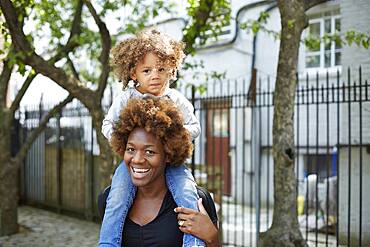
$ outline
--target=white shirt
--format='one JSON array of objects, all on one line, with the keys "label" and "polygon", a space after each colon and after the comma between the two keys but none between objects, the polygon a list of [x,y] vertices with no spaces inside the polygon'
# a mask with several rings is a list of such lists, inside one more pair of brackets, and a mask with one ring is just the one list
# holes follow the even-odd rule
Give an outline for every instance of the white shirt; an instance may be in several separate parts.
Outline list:
[{"label": "white shirt", "polygon": [[[138,91],[134,88],[129,88],[122,91],[118,96],[114,98],[113,102],[106,116],[102,123],[102,132],[105,137],[110,140],[115,122],[119,120],[119,116],[122,109],[126,106],[129,99],[134,98],[142,98],[151,94],[143,94]],[[181,111],[184,119],[184,126],[190,133],[194,140],[200,133],[200,124],[198,120],[194,114],[194,109],[193,105],[189,102],[187,98],[177,90],[168,87],[165,91],[163,96],[169,97]]]}]

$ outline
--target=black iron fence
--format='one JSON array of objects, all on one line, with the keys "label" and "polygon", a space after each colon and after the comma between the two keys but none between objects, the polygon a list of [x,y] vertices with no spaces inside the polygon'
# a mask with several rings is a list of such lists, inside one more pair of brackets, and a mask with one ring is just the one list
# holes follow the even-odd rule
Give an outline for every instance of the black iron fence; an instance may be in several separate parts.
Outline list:
[{"label": "black iron fence", "polygon": [[[98,170],[99,162],[99,150],[95,140],[95,131],[92,126],[91,118],[88,111],[78,102],[73,102],[65,108],[55,117],[50,120],[46,128],[36,140],[28,153],[21,171],[21,202],[23,203],[45,207],[61,212],[71,213],[82,216],[88,219],[97,218],[97,196],[100,191]],[[20,121],[23,128],[22,135],[22,140],[36,127],[43,114],[51,108],[41,103],[36,106],[27,106],[21,113]]]},{"label": "black iron fence", "polygon": [[[364,189],[370,187],[370,88],[367,81],[362,78],[362,72],[360,68],[354,75],[348,70],[344,79],[340,72],[333,73],[299,76],[296,92],[295,117],[295,132],[298,218],[303,235],[310,245],[316,246],[323,244],[330,246],[336,245],[361,246],[370,245],[370,212],[365,208],[370,202],[370,197],[364,196]],[[196,139],[194,155],[189,164],[198,183],[213,193],[219,214],[223,246],[257,246],[259,233],[266,230],[271,225],[273,210],[273,177],[272,132],[274,78],[266,75],[255,76],[251,78],[213,82],[201,86],[207,89],[205,93],[201,94],[193,88],[184,87],[180,88],[195,106],[195,112],[202,125],[202,134]],[[50,121],[47,128],[35,143],[29,153],[22,169],[22,192],[21,197],[23,202],[49,207],[59,211],[73,212],[90,219],[97,217],[96,196],[100,190],[98,180],[99,152],[88,111],[75,101],[66,107],[58,116]],[[46,106],[41,105],[34,108],[27,107],[21,114],[21,120],[24,135],[37,124]]]}]

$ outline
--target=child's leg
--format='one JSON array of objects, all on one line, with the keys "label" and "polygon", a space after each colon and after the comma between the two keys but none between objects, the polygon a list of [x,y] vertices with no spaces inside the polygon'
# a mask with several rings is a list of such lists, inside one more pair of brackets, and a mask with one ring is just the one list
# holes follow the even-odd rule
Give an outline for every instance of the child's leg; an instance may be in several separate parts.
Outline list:
[{"label": "child's leg", "polygon": [[[171,166],[167,167],[166,172],[166,179],[168,187],[177,205],[183,207],[190,208],[198,211],[197,201],[199,197],[197,193],[196,184],[194,179],[189,169],[187,169],[185,165],[182,165],[178,167]],[[205,242],[201,240],[192,235],[188,234],[184,234],[183,243],[183,247],[201,246],[205,246]]]},{"label": "child's leg", "polygon": [[132,182],[128,171],[125,163],[122,161],[120,165],[117,168],[112,179],[111,188],[107,199],[105,213],[104,215],[100,233],[99,246],[121,246],[123,225],[126,217],[135,197],[136,189]]}]

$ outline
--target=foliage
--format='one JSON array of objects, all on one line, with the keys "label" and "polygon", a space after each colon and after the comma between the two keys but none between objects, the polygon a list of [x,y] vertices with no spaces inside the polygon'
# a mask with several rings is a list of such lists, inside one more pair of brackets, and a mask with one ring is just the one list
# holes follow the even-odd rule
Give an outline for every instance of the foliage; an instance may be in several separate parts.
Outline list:
[{"label": "foliage", "polygon": [[2,46],[0,50],[0,56],[6,54],[10,47],[11,41],[10,43],[11,38],[7,28],[4,20],[2,11],[0,9],[0,41],[3,41]]},{"label": "foliage", "polygon": [[[319,49],[322,43],[327,44],[331,42],[335,42],[339,46],[347,45],[351,46],[354,42],[358,46],[363,48],[368,49],[370,45],[370,34],[365,33],[355,30],[349,30],[343,33],[336,32],[332,34],[325,34],[321,37],[314,36],[308,35],[300,42],[310,49],[315,50]],[[248,32],[252,31],[255,36],[260,30],[272,36],[276,40],[281,38],[280,32],[279,32],[266,28],[267,22],[269,16],[268,12],[261,12],[259,17],[257,20],[251,19],[244,21],[246,22],[239,23],[240,28]],[[295,23],[291,22],[287,22],[291,27]]]},{"label": "foliage", "polygon": [[[195,54],[195,47],[205,45],[207,40],[212,37],[216,38],[221,32],[223,27],[230,24],[230,14],[231,12],[230,1],[224,0],[189,0],[187,10],[188,16],[193,17],[188,23],[184,31],[184,40],[187,44],[187,52],[191,54]],[[193,37],[197,37],[195,41]]]},{"label": "foliage", "polygon": [[261,29],[268,32],[269,30],[266,29],[264,25],[266,25],[269,17],[270,16],[268,12],[261,12],[259,17],[257,20],[251,19],[249,19],[246,21],[238,24],[241,29],[249,31],[250,30],[252,31],[255,36],[259,31]]},{"label": "foliage", "polygon": [[213,81],[221,81],[226,78],[227,72],[227,71],[220,72],[218,71],[212,71],[204,70],[205,66],[203,60],[194,60],[192,61],[185,61],[179,76],[179,80],[182,81],[182,79],[185,79],[183,75],[188,74],[187,71],[191,71],[191,78],[198,81],[199,82],[195,84],[191,83],[186,83],[186,88],[189,88],[194,86],[195,91],[199,92],[201,95],[207,92],[207,83],[212,80]]},{"label": "foliage", "polygon": [[[27,71],[26,65],[22,62],[25,56],[26,55],[21,52],[17,52],[12,49],[11,37],[8,31],[6,24],[5,19],[1,10],[0,8],[0,41],[2,41],[1,46],[2,46],[0,50],[0,58],[5,59],[9,60],[7,64],[10,68],[17,64],[17,66],[18,71],[21,75],[25,75]],[[15,6],[20,10],[19,13],[18,19],[23,22],[25,13],[27,9],[28,8],[23,8],[23,5],[29,4],[33,3],[29,1],[17,1],[16,5]],[[30,40],[33,39],[30,37],[26,37]]]},{"label": "foliage", "polygon": [[127,19],[123,22],[126,24],[121,33],[122,34],[133,34],[140,30],[144,28],[149,24],[155,24],[151,21],[147,23],[141,20],[154,20],[159,16],[165,14],[172,13],[174,10],[176,5],[174,2],[168,1],[156,0],[158,1],[138,1],[130,7],[131,7],[130,15],[125,18]]},{"label": "foliage", "polygon": [[[100,35],[90,13],[84,4],[79,23],[74,27],[74,17],[81,1],[77,0],[70,1],[48,0],[22,0],[14,3],[25,25],[25,33],[28,39],[38,53],[45,59],[49,59],[59,53],[70,39],[76,43],[76,48],[64,55],[56,65],[61,68],[69,75],[74,75],[84,85],[91,85],[97,82],[102,71],[99,65],[99,58],[102,45]],[[94,7],[99,11],[99,15],[104,22],[109,19],[123,24],[115,30],[109,29],[112,43],[116,42],[120,37],[134,33],[153,23],[157,18],[166,14],[173,15],[176,1],[151,0],[140,1],[94,1]],[[195,47],[204,45],[209,38],[216,38],[224,26],[230,24],[230,1],[220,0],[215,1],[205,0],[189,0],[187,8],[189,19],[184,32],[185,36],[184,41],[188,43],[192,54],[195,54]],[[220,79],[225,76],[224,72],[218,73],[214,71],[210,73],[205,73],[198,71],[202,67],[185,64],[184,71],[193,71],[193,78],[200,78],[201,74],[203,79]],[[12,64],[18,64],[19,72],[24,75],[27,70],[24,61],[24,54],[13,51],[9,56]],[[6,39],[5,50],[9,50],[11,46],[11,40],[4,22],[0,20],[0,29]],[[114,82],[113,78],[109,77],[108,82]],[[76,33],[71,36],[72,32]]]},{"label": "foliage", "polygon": [[[72,38],[79,46],[68,54],[64,54],[65,57],[58,63],[58,67],[62,67],[68,74],[72,74],[73,70],[78,73],[80,81],[84,84],[91,84],[96,83],[101,72],[99,65],[99,58],[102,47],[99,33],[90,13],[84,5],[81,15],[81,20],[79,24],[79,29],[73,37],[68,36],[73,32],[73,23],[76,10],[80,1],[76,0],[71,1],[47,0],[24,0],[14,2],[20,15],[20,19],[24,19],[25,26],[24,30],[30,43],[35,46],[36,50],[43,58],[48,59],[52,57],[59,52],[62,47],[68,42],[68,38]],[[95,1],[94,5],[96,9],[100,10],[99,15],[103,20],[115,16],[116,23],[124,23],[116,30],[110,31],[113,43],[117,40],[120,35],[136,32],[149,24],[151,20],[155,19],[159,14],[171,12],[175,3],[161,0],[149,1],[141,1]],[[7,33],[5,25],[1,21],[0,26],[1,31],[6,39],[5,47],[9,49],[11,42],[10,37]],[[25,66],[22,63],[21,54],[17,54],[13,59],[21,68]],[[127,13],[126,15],[118,14],[120,13]]]}]

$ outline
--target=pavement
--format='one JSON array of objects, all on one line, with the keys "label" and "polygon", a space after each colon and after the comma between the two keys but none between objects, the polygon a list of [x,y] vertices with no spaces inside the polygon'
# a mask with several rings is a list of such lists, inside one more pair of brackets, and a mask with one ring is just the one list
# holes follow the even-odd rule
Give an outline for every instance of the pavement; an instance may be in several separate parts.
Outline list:
[{"label": "pavement", "polygon": [[60,247],[64,246],[73,247],[78,247],[97,246],[100,228],[100,224],[71,217],[27,206],[22,206],[18,208],[18,220],[20,227],[19,233],[10,236],[0,237],[0,247]]},{"label": "pavement", "polygon": [[[223,247],[257,247],[256,238],[257,240],[257,218],[255,209],[249,207],[231,203],[223,203],[222,207],[223,221],[222,229],[223,231]],[[315,232],[308,232],[307,237],[307,243],[309,247],[320,247],[337,246],[335,235],[329,235],[327,240],[325,234],[319,233],[316,237]],[[272,220],[272,209],[268,215],[267,210],[262,208],[260,214],[260,224],[259,226],[260,232],[266,231],[271,224]],[[304,238],[306,237],[306,233],[305,224],[302,223],[301,231]],[[312,221],[311,217],[309,220]]]},{"label": "pavement", "polygon": [[[100,228],[100,224],[95,223],[90,221],[82,220],[48,211],[26,206],[21,206],[18,210],[18,220],[20,227],[19,233],[11,236],[0,237],[0,247],[11,247],[15,246],[20,247],[60,247],[64,246],[79,247],[97,246]],[[254,209],[238,205],[228,204],[224,203],[222,209],[224,217],[223,227],[223,247],[234,246],[241,247],[256,247],[256,217]],[[308,246],[337,246],[334,236],[330,235],[327,245],[324,234],[319,234],[318,239],[316,244],[315,234],[311,232],[308,235]],[[263,210],[261,210],[261,221],[260,230],[265,231],[269,226],[268,222],[272,223],[272,213],[268,214]]]}]

